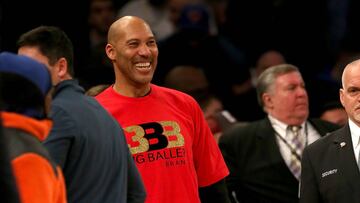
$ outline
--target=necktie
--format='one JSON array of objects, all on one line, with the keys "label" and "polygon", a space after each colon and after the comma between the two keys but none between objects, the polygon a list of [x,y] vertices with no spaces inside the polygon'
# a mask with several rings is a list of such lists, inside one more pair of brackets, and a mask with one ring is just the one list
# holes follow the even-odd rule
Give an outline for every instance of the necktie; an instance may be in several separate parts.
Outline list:
[{"label": "necktie", "polygon": [[289,126],[292,136],[291,141],[291,145],[292,149],[291,156],[290,167],[289,167],[291,171],[298,180],[300,179],[301,171],[301,162],[300,158],[302,153],[303,148],[303,144],[301,140],[300,131],[301,127],[299,126]]}]

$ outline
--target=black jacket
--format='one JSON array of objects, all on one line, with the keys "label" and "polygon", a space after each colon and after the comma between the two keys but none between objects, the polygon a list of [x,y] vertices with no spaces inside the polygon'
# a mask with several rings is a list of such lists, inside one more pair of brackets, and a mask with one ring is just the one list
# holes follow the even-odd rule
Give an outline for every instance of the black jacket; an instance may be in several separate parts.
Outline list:
[{"label": "black jacket", "polygon": [[[234,192],[238,200],[242,203],[296,203],[299,201],[298,196],[299,182],[293,175],[286,164],[280,152],[276,139],[275,131],[271,125],[269,119],[267,118],[253,122],[245,126],[237,126],[225,133],[221,138],[219,144],[225,160],[230,171],[227,181],[228,188],[230,193]],[[308,120],[321,136],[338,128],[336,125],[320,120]]]}]

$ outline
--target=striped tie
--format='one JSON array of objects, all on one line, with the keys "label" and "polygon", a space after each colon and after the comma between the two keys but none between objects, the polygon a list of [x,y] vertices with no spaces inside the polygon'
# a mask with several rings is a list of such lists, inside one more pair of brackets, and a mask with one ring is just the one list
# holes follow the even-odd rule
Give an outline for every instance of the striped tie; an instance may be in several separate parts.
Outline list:
[{"label": "striped tie", "polygon": [[291,154],[290,170],[291,170],[295,177],[299,180],[300,180],[301,170],[301,159],[300,161],[298,156],[295,155],[297,154],[301,156],[303,148],[304,147],[302,142],[301,140],[301,136],[299,135],[301,127],[302,126],[289,126],[289,128],[291,132],[290,134],[292,135],[291,143],[293,150]]}]

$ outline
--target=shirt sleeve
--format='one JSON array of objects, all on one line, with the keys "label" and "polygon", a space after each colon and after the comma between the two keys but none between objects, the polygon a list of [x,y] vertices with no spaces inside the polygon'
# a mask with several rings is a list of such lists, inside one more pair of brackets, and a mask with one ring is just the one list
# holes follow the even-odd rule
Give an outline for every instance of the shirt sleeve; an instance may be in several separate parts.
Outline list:
[{"label": "shirt sleeve", "polygon": [[195,166],[197,173],[198,177],[199,187],[203,187],[208,186],[219,181],[227,176],[229,172],[218,146],[208,126],[201,110],[197,103],[194,103],[194,121],[195,125],[193,149]]},{"label": "shirt sleeve", "polygon": [[53,126],[51,131],[47,139],[43,143],[49,152],[53,160],[58,164],[59,164],[62,169],[64,169],[67,157],[68,157],[69,151],[72,145],[73,140],[75,137],[76,131],[76,127],[74,123],[68,114],[63,110],[59,108],[53,107],[51,117],[53,121]]}]

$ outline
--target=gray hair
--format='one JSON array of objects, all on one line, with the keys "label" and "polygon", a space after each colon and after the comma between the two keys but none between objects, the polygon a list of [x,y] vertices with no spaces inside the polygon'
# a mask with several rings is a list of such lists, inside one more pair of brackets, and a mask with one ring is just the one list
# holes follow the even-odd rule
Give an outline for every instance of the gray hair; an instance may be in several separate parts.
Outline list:
[{"label": "gray hair", "polygon": [[260,74],[257,81],[256,89],[258,102],[261,107],[264,108],[264,103],[262,99],[262,95],[271,91],[275,82],[275,81],[278,76],[286,74],[292,72],[299,72],[299,70],[296,66],[289,64],[279,64],[281,65],[277,65],[270,67]]}]

